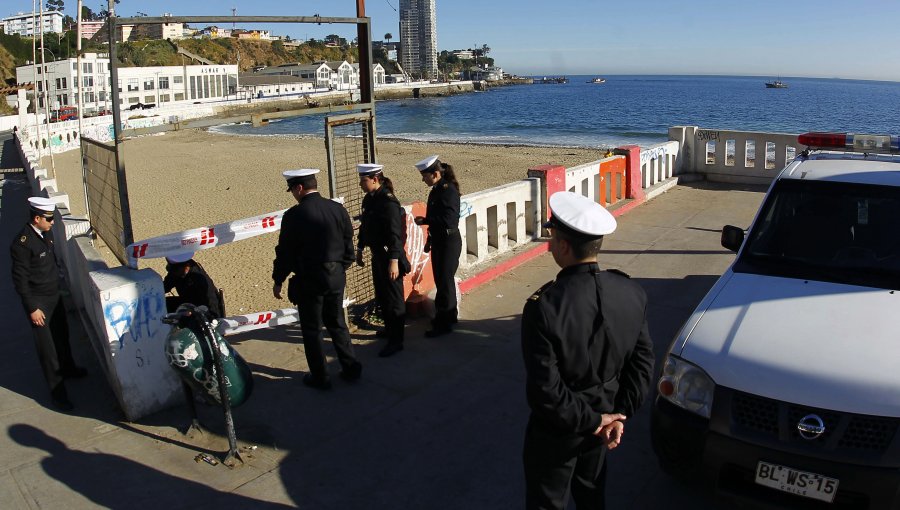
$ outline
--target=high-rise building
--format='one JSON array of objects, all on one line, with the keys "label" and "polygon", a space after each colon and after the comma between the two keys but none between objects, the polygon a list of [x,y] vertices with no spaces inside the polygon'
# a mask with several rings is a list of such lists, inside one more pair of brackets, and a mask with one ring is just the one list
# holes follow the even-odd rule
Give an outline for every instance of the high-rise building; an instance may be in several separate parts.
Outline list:
[{"label": "high-rise building", "polygon": [[40,13],[19,13],[15,15],[4,18],[0,21],[6,34],[17,34],[24,37],[36,36],[40,34],[42,24],[44,33],[52,32],[57,33],[63,32],[62,21],[63,23],[63,14],[58,11],[45,11],[42,18]]},{"label": "high-rise building", "polygon": [[424,78],[437,78],[437,46],[435,0],[400,0],[400,29],[401,51],[401,64],[407,73]]}]

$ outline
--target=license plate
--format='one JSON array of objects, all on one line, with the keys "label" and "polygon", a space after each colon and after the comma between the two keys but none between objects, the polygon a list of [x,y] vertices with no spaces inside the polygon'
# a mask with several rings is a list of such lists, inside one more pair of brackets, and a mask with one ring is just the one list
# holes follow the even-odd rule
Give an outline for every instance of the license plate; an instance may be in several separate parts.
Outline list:
[{"label": "license plate", "polygon": [[807,472],[771,463],[759,461],[757,467],[755,482],[761,485],[785,492],[831,503],[836,493],[839,481],[833,478],[826,477],[815,473]]}]

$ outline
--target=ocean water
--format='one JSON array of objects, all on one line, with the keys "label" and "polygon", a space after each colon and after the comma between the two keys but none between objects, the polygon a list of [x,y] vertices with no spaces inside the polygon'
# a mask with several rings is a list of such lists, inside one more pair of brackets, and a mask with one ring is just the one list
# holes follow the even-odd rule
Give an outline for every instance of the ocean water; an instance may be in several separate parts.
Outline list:
[{"label": "ocean water", "polygon": [[[378,138],[488,144],[587,147],[610,147],[633,143],[646,147],[666,140],[668,127],[679,125],[691,125],[712,129],[797,133],[817,131],[900,134],[900,82],[886,82],[781,77],[790,87],[785,89],[766,89],[764,83],[772,78],[705,76],[623,76],[607,76],[604,84],[588,83],[592,76],[570,76],[567,84],[514,85],[450,97],[380,101],[376,102],[376,126]],[[307,116],[276,122],[257,129],[245,124],[220,126],[213,129],[223,132],[247,135],[322,135],[323,117]]]}]

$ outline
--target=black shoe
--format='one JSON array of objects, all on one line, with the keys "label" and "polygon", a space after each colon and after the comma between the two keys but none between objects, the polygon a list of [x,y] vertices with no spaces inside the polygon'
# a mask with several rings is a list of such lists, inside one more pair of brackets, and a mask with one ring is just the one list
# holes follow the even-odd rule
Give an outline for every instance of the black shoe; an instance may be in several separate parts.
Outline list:
[{"label": "black shoe", "polygon": [[61,377],[74,379],[86,377],[88,375],[88,371],[84,367],[73,366],[72,368],[61,370],[58,373]]},{"label": "black shoe", "polygon": [[393,355],[403,350],[403,345],[399,343],[388,343],[378,354],[379,357],[388,357]]},{"label": "black shoe", "polygon": [[69,400],[64,386],[61,384],[51,391],[51,400],[55,408],[63,412],[70,412],[74,410],[74,406]]},{"label": "black shoe", "polygon": [[379,329],[375,331],[375,337],[380,338],[387,338],[388,334],[387,329]]},{"label": "black shoe", "polygon": [[444,335],[452,333],[452,328],[448,326],[443,327],[433,327],[433,329],[425,331],[425,337],[432,338],[439,337]]},{"label": "black shoe", "polygon": [[358,380],[361,376],[362,369],[362,365],[358,362],[343,369],[338,375],[344,380],[350,382]]},{"label": "black shoe", "polygon": [[328,378],[320,379],[313,377],[312,373],[306,373],[303,378],[302,381],[304,385],[313,388],[321,390],[329,390],[332,388],[332,384]]}]

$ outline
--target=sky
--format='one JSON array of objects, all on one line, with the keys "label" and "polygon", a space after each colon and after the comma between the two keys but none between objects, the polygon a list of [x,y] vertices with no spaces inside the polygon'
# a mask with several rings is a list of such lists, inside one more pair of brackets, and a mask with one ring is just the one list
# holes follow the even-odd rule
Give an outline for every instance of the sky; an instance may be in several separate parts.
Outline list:
[{"label": "sky", "polygon": [[[896,0],[858,0],[849,3],[832,0],[756,0],[737,2],[726,0],[637,0],[612,2],[605,0],[436,0],[438,50],[464,49],[489,45],[489,55],[506,72],[521,75],[605,75],[628,74],[739,75],[771,77],[811,77],[900,81],[900,3]],[[150,15],[230,15],[234,7],[238,15],[273,15],[355,17],[357,0],[122,0],[115,9],[119,16]],[[366,14],[372,18],[372,38],[379,41],[389,32],[399,41],[399,0],[366,0]],[[284,24],[265,26],[243,24],[242,28],[260,28],[299,39],[320,38],[333,33],[352,40],[357,34],[353,25]],[[25,0],[5,0],[2,16],[32,9],[32,2]],[[65,0],[65,13],[75,16],[77,0]],[[84,4],[97,12],[106,0],[85,0]]]}]

